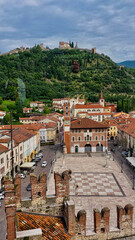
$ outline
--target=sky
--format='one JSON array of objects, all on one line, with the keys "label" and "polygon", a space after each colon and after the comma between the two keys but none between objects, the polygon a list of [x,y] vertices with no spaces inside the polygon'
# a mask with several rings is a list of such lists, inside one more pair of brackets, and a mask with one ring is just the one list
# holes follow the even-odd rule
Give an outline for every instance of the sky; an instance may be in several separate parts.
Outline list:
[{"label": "sky", "polygon": [[60,41],[70,41],[77,42],[80,48],[90,48],[96,47],[98,53],[103,53],[109,56],[113,61],[118,62],[129,60],[135,60],[135,0],[0,0],[0,51],[3,53],[21,46],[30,47],[43,43],[45,47],[48,46],[52,48],[58,47]]}]

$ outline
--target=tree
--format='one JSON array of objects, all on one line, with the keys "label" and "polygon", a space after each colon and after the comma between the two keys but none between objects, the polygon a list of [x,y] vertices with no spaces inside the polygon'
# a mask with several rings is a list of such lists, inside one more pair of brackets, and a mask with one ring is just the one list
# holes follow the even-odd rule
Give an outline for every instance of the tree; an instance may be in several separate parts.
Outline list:
[{"label": "tree", "polygon": [[0,106],[3,102],[3,100],[1,96],[0,99]]},{"label": "tree", "polygon": [[3,123],[4,124],[10,124],[10,113],[8,113],[4,116]]}]

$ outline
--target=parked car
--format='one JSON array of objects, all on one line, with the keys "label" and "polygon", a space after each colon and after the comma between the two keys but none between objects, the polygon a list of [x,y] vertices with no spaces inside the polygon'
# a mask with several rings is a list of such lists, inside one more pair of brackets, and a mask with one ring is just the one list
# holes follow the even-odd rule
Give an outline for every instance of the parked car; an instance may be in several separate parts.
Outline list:
[{"label": "parked car", "polygon": [[41,157],[37,156],[36,155],[35,160],[40,161],[41,159]]},{"label": "parked car", "polygon": [[25,177],[25,176],[22,172],[20,175],[21,180],[22,179],[26,178]]},{"label": "parked car", "polygon": [[48,166],[47,165],[47,162],[45,161],[44,160],[41,166],[44,167]]},{"label": "parked car", "polygon": [[0,200],[3,200],[4,198],[4,196],[1,192],[0,194]]},{"label": "parked car", "polygon": [[26,188],[27,191],[31,191],[31,184],[29,183]]},{"label": "parked car", "polygon": [[36,157],[43,157],[43,155],[40,151],[37,155],[36,153]]}]

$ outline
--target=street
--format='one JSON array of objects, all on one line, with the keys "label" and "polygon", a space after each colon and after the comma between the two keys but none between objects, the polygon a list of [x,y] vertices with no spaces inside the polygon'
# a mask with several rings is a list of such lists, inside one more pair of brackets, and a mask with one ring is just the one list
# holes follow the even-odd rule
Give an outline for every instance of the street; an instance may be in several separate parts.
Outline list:
[{"label": "street", "polygon": [[[61,150],[60,144],[56,144],[58,145],[53,145],[41,146],[41,151],[42,149],[43,157],[42,156],[41,161],[38,162],[36,167],[34,170],[34,174],[38,175],[37,176],[37,178],[40,174],[40,173],[44,172],[47,174],[47,178],[51,170],[52,162],[56,156],[57,157],[60,154],[62,149]],[[0,240],[6,240],[6,220],[5,209],[4,200],[0,200],[0,201],[2,204],[2,206],[0,208]],[[22,195],[22,199],[30,198],[31,196],[31,191],[27,191],[26,188],[27,186],[30,182],[30,175],[28,174],[23,180],[22,178],[21,191]],[[46,167],[42,167],[41,165],[43,161],[47,161],[47,165]]]},{"label": "street", "polygon": [[126,158],[121,155],[122,149],[122,147],[118,146],[114,146],[113,143],[113,141],[109,141],[108,146],[109,150],[113,149],[115,150],[114,154],[112,151],[112,154],[114,159],[119,165],[121,169],[121,172],[124,172],[130,181],[132,186],[133,187],[135,183],[135,178],[134,180],[135,175],[135,171],[131,165],[129,165],[129,164],[126,159]]}]

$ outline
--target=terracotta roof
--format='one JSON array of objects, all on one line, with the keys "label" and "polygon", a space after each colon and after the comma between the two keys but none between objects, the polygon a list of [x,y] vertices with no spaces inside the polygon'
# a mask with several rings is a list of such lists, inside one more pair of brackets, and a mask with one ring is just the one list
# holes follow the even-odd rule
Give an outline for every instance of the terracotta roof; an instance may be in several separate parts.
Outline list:
[{"label": "terracotta roof", "polygon": [[47,240],[67,240],[71,239],[71,236],[66,233],[64,227],[64,223],[63,218],[57,217],[48,216],[36,214],[32,214],[20,212],[18,212],[17,215],[17,221],[18,231],[28,230],[32,229],[41,228],[42,230],[42,239]]},{"label": "terracotta roof", "polygon": [[124,112],[116,112],[118,113],[114,113],[113,117],[129,117],[130,115]]},{"label": "terracotta roof", "polygon": [[0,141],[0,143],[8,143],[10,140],[10,138],[1,138]]},{"label": "terracotta roof", "polygon": [[53,128],[57,127],[57,124],[52,122],[48,122],[50,123],[46,123],[46,128]]},{"label": "terracotta roof", "polygon": [[107,128],[108,126],[104,124],[97,122],[87,118],[80,118],[82,119],[73,120],[71,123],[71,129],[80,128],[82,129],[87,128]]},{"label": "terracotta roof", "polygon": [[82,112],[78,112],[77,114],[85,114],[83,113],[90,115],[90,116],[95,115],[112,115],[111,111],[110,113],[104,113],[106,112],[102,113],[97,113],[93,112],[95,113]]},{"label": "terracotta roof", "polygon": [[126,132],[127,134],[133,136],[131,137],[135,138],[135,123],[132,122],[132,123],[127,124],[123,125],[119,125],[118,128],[122,131]]},{"label": "terracotta roof", "polygon": [[34,108],[23,108],[23,110],[32,110]]},{"label": "terracotta roof", "polygon": [[109,125],[110,126],[117,126],[118,124],[116,120],[112,119],[107,119],[103,121],[105,122],[104,123]]},{"label": "terracotta roof", "polygon": [[4,153],[2,152],[7,152],[8,150],[8,148],[1,144],[0,145],[0,154]]},{"label": "terracotta roof", "polygon": [[85,109],[90,108],[102,108],[104,107],[98,104],[96,105],[91,104],[91,105],[86,104],[88,105],[81,104],[77,104],[73,107],[76,109],[83,109],[87,108]]}]

